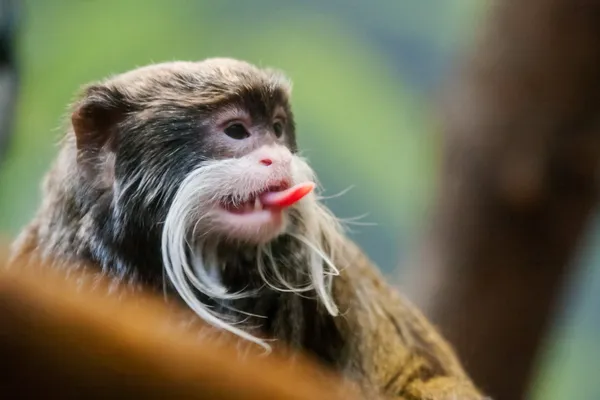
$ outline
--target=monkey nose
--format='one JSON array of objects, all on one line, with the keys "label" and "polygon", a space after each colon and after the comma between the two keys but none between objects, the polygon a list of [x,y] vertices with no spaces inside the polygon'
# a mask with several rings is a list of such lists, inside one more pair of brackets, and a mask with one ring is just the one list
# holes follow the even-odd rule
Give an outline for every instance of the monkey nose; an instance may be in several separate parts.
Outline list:
[{"label": "monkey nose", "polygon": [[254,151],[252,155],[253,163],[258,163],[263,166],[282,167],[288,167],[292,160],[292,155],[288,148],[280,145],[270,145],[268,146],[264,146]]}]

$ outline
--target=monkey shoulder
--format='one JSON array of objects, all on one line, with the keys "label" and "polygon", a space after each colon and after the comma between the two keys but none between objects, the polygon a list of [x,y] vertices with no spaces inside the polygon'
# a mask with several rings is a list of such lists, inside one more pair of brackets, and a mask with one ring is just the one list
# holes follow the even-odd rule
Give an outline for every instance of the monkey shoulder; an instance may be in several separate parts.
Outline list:
[{"label": "monkey shoulder", "polygon": [[375,388],[387,395],[418,399],[442,400],[456,394],[458,399],[483,399],[467,375],[451,347],[414,305],[384,279],[383,275],[356,243],[346,238],[337,261],[341,274],[334,280],[333,295],[341,311],[336,323],[349,349],[348,369],[362,381],[362,386]]}]

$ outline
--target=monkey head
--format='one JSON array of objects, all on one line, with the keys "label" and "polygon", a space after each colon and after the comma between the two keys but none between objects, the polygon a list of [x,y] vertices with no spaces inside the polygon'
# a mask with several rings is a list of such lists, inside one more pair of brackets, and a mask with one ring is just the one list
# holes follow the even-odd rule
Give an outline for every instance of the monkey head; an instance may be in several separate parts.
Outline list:
[{"label": "monkey head", "polygon": [[[226,261],[222,254],[252,254],[253,266],[269,287],[292,291],[314,290],[331,313],[338,313],[329,293],[332,275],[338,273],[329,256],[339,227],[335,219],[319,201],[313,190],[317,178],[308,164],[298,153],[294,120],[290,104],[291,83],[282,73],[233,59],[217,58],[196,62],[172,62],[143,67],[88,86],[72,112],[72,135],[66,139],[72,161],[64,169],[59,187],[67,187],[81,225],[78,229],[94,239],[83,247],[91,258],[109,268],[108,263],[121,266],[120,270],[145,274],[157,258],[170,283],[191,308],[210,322],[242,334],[205,306],[194,293],[198,291],[212,299],[230,300],[252,295],[251,291],[232,292],[222,277]],[[282,273],[286,259],[274,257],[276,242],[283,239],[294,242],[305,258],[293,266],[297,271]],[[292,275],[310,279],[302,287]]]},{"label": "monkey head", "polygon": [[[134,212],[149,218],[164,217],[143,211],[149,206],[166,210],[167,202],[187,203],[181,211],[195,214],[194,236],[218,236],[218,239],[259,243],[268,242],[283,232],[288,224],[288,215],[283,204],[296,193],[310,191],[312,177],[307,175],[297,155],[293,116],[288,103],[289,85],[283,76],[273,71],[263,71],[242,62],[224,59],[212,59],[199,63],[174,63],[150,66],[121,75],[102,84],[89,87],[84,99],[72,116],[80,159],[89,169],[92,155],[104,155],[104,161],[91,166],[93,173],[113,177],[105,183],[113,188],[116,209],[126,209],[129,202],[141,207]],[[176,219],[182,221],[186,216],[177,214]]]}]

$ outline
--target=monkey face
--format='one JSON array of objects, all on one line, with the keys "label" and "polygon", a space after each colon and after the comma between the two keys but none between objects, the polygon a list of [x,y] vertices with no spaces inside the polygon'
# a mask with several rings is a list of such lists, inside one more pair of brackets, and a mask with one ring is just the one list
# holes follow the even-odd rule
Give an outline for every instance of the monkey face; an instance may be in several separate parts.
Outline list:
[{"label": "monkey face", "polygon": [[141,68],[88,88],[86,95],[73,115],[73,121],[81,167],[88,172],[88,179],[97,181],[113,194],[114,226],[126,235],[136,232],[159,231],[166,228],[177,229],[193,240],[215,240],[256,244],[267,243],[290,228],[291,215],[299,213],[299,200],[310,201],[314,178],[311,168],[297,155],[294,120],[289,103],[289,84],[283,75],[239,61],[227,59],[210,59],[199,63],[171,63]]}]

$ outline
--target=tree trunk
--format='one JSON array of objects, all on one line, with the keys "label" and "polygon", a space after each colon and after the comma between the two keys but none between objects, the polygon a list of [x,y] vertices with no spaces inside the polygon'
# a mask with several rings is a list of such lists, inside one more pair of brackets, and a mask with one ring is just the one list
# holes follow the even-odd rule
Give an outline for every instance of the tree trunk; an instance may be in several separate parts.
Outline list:
[{"label": "tree trunk", "polygon": [[413,298],[456,348],[475,382],[496,400],[511,400],[524,398],[535,360],[578,246],[597,201],[600,148],[600,2],[588,0],[532,0],[496,2],[492,5],[483,37],[457,83],[449,92],[449,106],[446,110],[444,158],[438,195],[432,221],[412,283],[407,285]]}]

